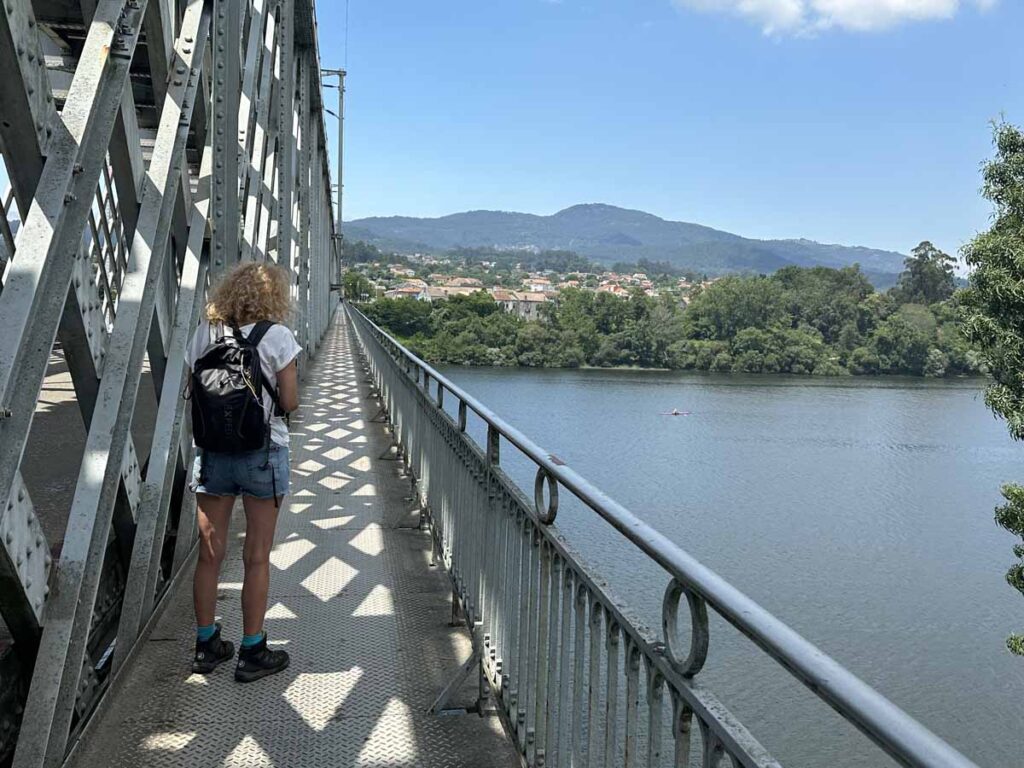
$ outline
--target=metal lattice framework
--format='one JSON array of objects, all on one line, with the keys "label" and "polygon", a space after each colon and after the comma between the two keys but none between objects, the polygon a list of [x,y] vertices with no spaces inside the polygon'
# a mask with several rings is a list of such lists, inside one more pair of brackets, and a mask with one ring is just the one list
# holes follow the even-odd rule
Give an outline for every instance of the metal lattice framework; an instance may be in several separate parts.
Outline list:
[{"label": "metal lattice framework", "polygon": [[[316,351],[331,316],[338,265],[313,3],[308,0],[4,0],[0,5],[0,152],[11,183],[0,199],[0,496],[0,610],[8,639],[0,647],[0,762],[13,752],[16,768],[57,765],[133,650],[195,544],[193,496],[183,492],[192,446],[181,393],[187,337],[197,322],[208,282],[239,259],[271,260],[287,268],[293,279],[297,335],[305,351],[299,370]],[[25,478],[23,462],[44,387],[56,358],[67,369],[85,437],[81,453],[70,458],[78,474],[59,541],[46,532],[61,528],[39,511],[40,494]],[[53,440],[54,456],[69,449]]]}]

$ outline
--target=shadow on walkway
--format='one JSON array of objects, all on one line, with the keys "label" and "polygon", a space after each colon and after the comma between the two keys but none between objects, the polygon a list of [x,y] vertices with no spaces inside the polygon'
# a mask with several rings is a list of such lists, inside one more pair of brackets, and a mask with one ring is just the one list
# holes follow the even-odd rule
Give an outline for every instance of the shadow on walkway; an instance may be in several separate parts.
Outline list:
[{"label": "shadow on walkway", "polygon": [[[288,671],[248,685],[235,684],[231,664],[206,677],[189,674],[194,632],[189,577],[184,580],[100,722],[94,723],[71,765],[143,767],[270,766],[284,767],[419,766],[512,767],[520,763],[496,718],[428,716],[425,710],[471,651],[466,630],[451,627],[451,588],[446,574],[430,565],[429,535],[416,529],[417,517],[398,463],[378,460],[390,443],[381,424],[369,422],[376,409],[344,313],[338,313],[303,390],[303,406],[292,422],[292,493],[281,510],[274,552],[267,629],[272,646],[286,647],[293,659]],[[240,598],[244,517],[236,512],[232,544],[222,573],[218,612],[227,637],[237,644],[241,631]],[[476,694],[473,680],[454,702],[470,704]]]}]

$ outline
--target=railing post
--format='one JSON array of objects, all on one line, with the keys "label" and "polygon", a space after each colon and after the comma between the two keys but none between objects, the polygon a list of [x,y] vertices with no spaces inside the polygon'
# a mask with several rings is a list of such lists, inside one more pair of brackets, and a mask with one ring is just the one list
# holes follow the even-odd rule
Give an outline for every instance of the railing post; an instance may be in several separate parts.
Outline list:
[{"label": "railing post", "polygon": [[492,425],[488,425],[487,436],[487,459],[489,464],[496,466],[500,464],[500,432]]}]

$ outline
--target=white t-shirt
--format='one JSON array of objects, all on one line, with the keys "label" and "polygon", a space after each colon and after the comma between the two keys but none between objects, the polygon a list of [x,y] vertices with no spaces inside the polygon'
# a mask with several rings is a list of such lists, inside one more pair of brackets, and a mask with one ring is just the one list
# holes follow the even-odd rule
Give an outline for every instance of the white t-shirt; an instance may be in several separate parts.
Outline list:
[{"label": "white t-shirt", "polygon": [[[277,388],[277,372],[283,369],[294,360],[302,350],[292,331],[282,324],[274,324],[266,333],[257,347],[263,372],[268,382]],[[186,362],[192,370],[196,362],[216,340],[225,334],[224,325],[218,324],[210,325],[209,321],[203,320],[194,332],[186,351]],[[273,415],[273,400],[269,393],[263,392],[264,410],[269,420],[272,442],[285,447],[289,445],[288,427],[283,417]],[[247,337],[256,324],[248,324],[240,327],[243,336]]]}]

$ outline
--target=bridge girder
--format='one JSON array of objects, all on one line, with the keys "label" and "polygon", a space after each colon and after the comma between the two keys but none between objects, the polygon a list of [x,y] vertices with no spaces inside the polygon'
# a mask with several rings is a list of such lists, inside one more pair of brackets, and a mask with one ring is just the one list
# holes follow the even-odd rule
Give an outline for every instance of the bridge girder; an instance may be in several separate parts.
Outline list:
[{"label": "bridge girder", "polygon": [[[192,441],[181,397],[186,341],[199,316],[209,281],[239,259],[275,260],[292,274],[298,334],[307,356],[314,355],[336,299],[329,289],[336,253],[313,0],[8,0],[0,6],[0,152],[11,183],[0,204],[0,417],[0,530],[0,679],[0,718],[16,727],[0,730],[0,762],[13,751],[16,768],[58,765],[163,605],[161,600],[195,548],[194,499],[184,489]],[[57,507],[22,464],[54,359],[68,370],[85,438],[80,455],[65,458],[77,475],[70,503]],[[156,404],[144,415],[146,397]],[[135,428],[148,419],[149,432]]]}]

